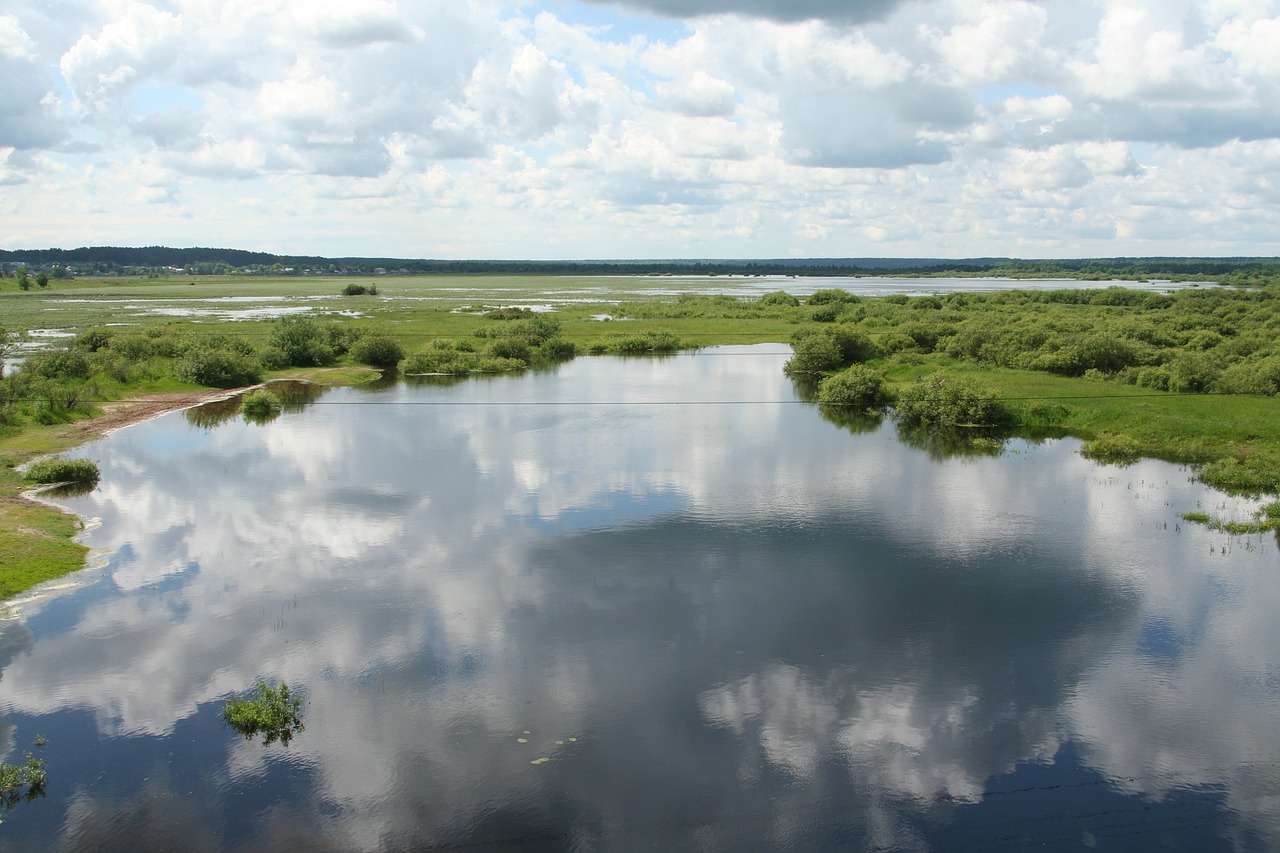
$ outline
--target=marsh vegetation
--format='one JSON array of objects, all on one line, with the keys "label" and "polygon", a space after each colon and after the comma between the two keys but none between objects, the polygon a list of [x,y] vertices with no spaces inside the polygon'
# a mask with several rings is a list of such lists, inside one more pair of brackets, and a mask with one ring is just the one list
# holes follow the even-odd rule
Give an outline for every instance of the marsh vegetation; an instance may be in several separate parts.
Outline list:
[{"label": "marsh vegetation", "polygon": [[230,698],[224,705],[222,715],[227,724],[247,739],[262,736],[262,745],[266,746],[278,741],[285,746],[305,728],[301,717],[302,697],[293,694],[287,684],[282,679],[276,687],[260,680],[248,695]]}]

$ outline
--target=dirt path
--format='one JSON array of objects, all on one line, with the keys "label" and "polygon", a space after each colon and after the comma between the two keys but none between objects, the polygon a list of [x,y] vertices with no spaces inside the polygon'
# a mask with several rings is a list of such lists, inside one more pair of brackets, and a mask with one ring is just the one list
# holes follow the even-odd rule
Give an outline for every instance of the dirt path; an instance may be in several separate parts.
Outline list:
[{"label": "dirt path", "polygon": [[102,437],[118,429],[148,420],[170,412],[184,409],[234,396],[239,390],[219,390],[199,392],[180,392],[146,395],[104,404],[100,415],[89,419],[68,424],[59,432],[60,436],[86,441]]}]

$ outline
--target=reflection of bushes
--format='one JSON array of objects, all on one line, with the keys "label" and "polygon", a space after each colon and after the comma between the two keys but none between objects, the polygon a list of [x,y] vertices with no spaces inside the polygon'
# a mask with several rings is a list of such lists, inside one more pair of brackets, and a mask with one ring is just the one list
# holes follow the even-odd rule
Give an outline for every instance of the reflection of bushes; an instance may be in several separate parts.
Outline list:
[{"label": "reflection of bushes", "polygon": [[853,409],[841,406],[819,405],[819,411],[823,419],[856,435],[871,432],[880,427],[885,419],[883,413],[864,409]]},{"label": "reflection of bushes", "polygon": [[240,410],[240,400],[234,399],[220,400],[189,408],[184,411],[184,416],[187,421],[194,426],[206,429],[212,429],[235,418]]},{"label": "reflection of bushes", "polygon": [[1003,442],[999,436],[989,431],[951,427],[933,428],[925,426],[900,423],[898,425],[898,434],[901,441],[908,446],[925,451],[932,458],[939,461],[957,457],[966,458],[999,456],[1003,451]]}]

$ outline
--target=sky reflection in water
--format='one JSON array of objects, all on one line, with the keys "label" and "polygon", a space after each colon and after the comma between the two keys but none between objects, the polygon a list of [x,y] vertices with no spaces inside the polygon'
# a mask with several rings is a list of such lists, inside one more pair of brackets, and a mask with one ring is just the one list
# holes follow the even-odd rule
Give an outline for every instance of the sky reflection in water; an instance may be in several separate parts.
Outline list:
[{"label": "sky reflection in water", "polygon": [[[785,347],[729,347],[665,359],[581,358],[550,372],[368,392],[338,389],[263,426],[168,415],[83,449],[103,468],[98,490],[63,502],[102,523],[87,537],[105,562],[78,589],[18,606],[22,617],[0,629],[0,707],[13,761],[43,733],[50,795],[15,808],[0,832],[0,849],[431,849],[632,849],[705,850],[944,849],[1090,845],[1100,849],[1267,849],[1279,844],[1280,591],[1274,538],[1229,538],[1178,522],[1178,513],[1198,506],[1248,508],[1189,482],[1180,468],[1148,461],[1123,470],[1083,461],[1074,442],[1010,442],[1003,457],[938,459],[900,443],[891,424],[858,436],[824,421],[781,373]],[[286,748],[244,740],[219,722],[221,702],[261,679],[283,679],[306,695],[305,730]]]}]

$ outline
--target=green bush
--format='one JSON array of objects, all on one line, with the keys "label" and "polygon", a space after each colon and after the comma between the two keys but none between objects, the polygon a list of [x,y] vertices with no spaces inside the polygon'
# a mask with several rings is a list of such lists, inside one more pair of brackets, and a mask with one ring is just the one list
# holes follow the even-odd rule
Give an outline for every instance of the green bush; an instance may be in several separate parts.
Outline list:
[{"label": "green bush", "polygon": [[261,380],[262,365],[256,357],[224,349],[209,348],[190,351],[181,358],[174,367],[175,376],[184,381],[208,387],[231,388],[255,384]]},{"label": "green bush", "polygon": [[884,383],[884,377],[880,372],[862,365],[853,365],[822,380],[819,387],[818,400],[822,405],[844,407],[864,410],[881,408],[889,402],[890,398]]},{"label": "green bush", "polygon": [[366,295],[368,292],[367,288],[362,285],[354,283],[350,283],[343,288],[342,295],[353,296]]},{"label": "green bush", "polygon": [[99,477],[99,470],[96,464],[90,460],[81,458],[70,459],[54,458],[37,461],[28,467],[24,476],[28,480],[42,484],[65,483],[87,483],[96,482]]},{"label": "green bush", "polygon": [[524,337],[509,337],[494,341],[489,348],[489,353],[496,358],[511,359],[526,362],[531,361],[532,355],[529,343]]},{"label": "green bush", "polygon": [[286,367],[291,366],[304,367],[329,365],[349,345],[349,341],[344,344],[338,340],[344,335],[336,330],[331,331],[313,318],[303,317],[283,317],[274,324],[268,338],[268,349],[272,366]]},{"label": "green bush", "polygon": [[26,360],[23,370],[33,375],[51,379],[62,379],[71,378],[86,379],[90,374],[90,362],[85,352],[71,349],[66,349],[36,354]]},{"label": "green bush", "polygon": [[537,349],[537,354],[544,359],[554,361],[560,361],[572,359],[576,353],[576,348],[573,342],[558,338],[545,340]]},{"label": "green bush", "polygon": [[861,302],[860,297],[842,289],[822,289],[816,291],[805,300],[805,304],[812,305],[851,303]]},{"label": "green bush", "polygon": [[356,341],[350,348],[350,356],[357,362],[385,369],[392,369],[403,360],[405,356],[403,348],[397,340],[388,336],[379,334],[365,336]]},{"label": "green bush", "polygon": [[793,356],[784,364],[784,371],[789,374],[812,374],[829,372],[839,369],[843,364],[841,350],[832,334],[805,330],[792,335]]},{"label": "green bush", "polygon": [[241,410],[247,419],[254,420],[268,420],[279,414],[282,410],[282,404],[278,397],[267,389],[261,388],[249,392],[241,400]]},{"label": "green bush", "polygon": [[758,302],[763,305],[775,305],[780,306],[795,307],[800,304],[800,300],[796,297],[784,291],[775,291],[762,295]]},{"label": "green bush", "polygon": [[264,746],[279,740],[284,746],[305,728],[301,718],[302,697],[292,695],[286,683],[282,680],[278,687],[273,687],[263,681],[259,681],[250,697],[237,697],[230,699],[224,704],[223,717],[226,723],[249,740],[261,733]]},{"label": "green bush", "polygon": [[895,406],[897,417],[908,426],[950,427],[969,426],[993,427],[1009,424],[1013,419],[1011,411],[996,391],[964,379],[934,374],[921,379],[899,393]]},{"label": "green bush", "polygon": [[95,352],[109,346],[113,337],[113,333],[107,329],[101,328],[91,328],[77,335],[73,342],[74,348],[90,352]]},{"label": "green bush", "polygon": [[558,319],[544,314],[536,314],[531,318],[514,322],[507,331],[507,336],[523,338],[532,346],[537,346],[561,333],[562,325]]},{"label": "green bush", "polygon": [[1082,444],[1080,454],[1091,461],[1109,464],[1130,465],[1142,457],[1141,446],[1134,438],[1121,435],[1102,434]]},{"label": "green bush", "polygon": [[1280,392],[1280,356],[1272,356],[1254,361],[1246,361],[1238,362],[1226,368],[1216,380],[1214,387],[1217,392],[1233,394],[1275,395]]}]

